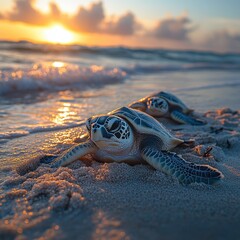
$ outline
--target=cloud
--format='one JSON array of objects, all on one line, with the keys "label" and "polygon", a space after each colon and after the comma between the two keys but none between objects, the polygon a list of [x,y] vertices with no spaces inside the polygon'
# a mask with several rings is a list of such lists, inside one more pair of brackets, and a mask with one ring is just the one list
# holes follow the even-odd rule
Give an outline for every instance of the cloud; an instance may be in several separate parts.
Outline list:
[{"label": "cloud", "polygon": [[[50,9],[49,13],[45,14],[39,11],[33,7],[34,0],[15,0],[13,9],[9,12],[2,16],[4,18],[10,21],[14,21],[21,22],[32,25],[46,26],[56,22],[60,23],[70,30],[77,32],[96,33],[105,33],[115,35],[133,35],[140,24],[136,22],[136,18],[133,13],[127,13],[121,16],[117,17],[113,20],[107,21],[106,18],[102,2],[96,2],[91,4],[87,7],[80,6],[76,14],[72,15],[68,15],[63,13],[55,3],[50,3]],[[1,17],[1,12],[0,14],[0,19]]]},{"label": "cloud", "polygon": [[[128,12],[120,16],[115,16],[110,19],[105,16],[105,14],[102,2],[95,2],[86,7],[80,6],[74,15],[70,15],[63,13],[55,3],[49,3],[50,10],[49,13],[43,13],[33,7],[34,0],[15,0],[13,8],[11,11],[2,16],[2,18],[11,21],[23,22],[30,25],[47,26],[53,23],[59,23],[63,25],[68,29],[76,32],[95,33],[102,33],[114,35],[125,36],[133,35],[140,29],[141,29],[149,34],[145,28],[137,21],[136,17],[132,12]],[[150,35],[159,39],[186,40],[188,39],[188,35],[191,30],[188,26],[191,21],[190,21],[188,17],[177,17],[168,19],[160,20],[157,25],[150,33]],[[0,17],[1,18],[1,12]]]},{"label": "cloud", "polygon": [[69,25],[68,25],[71,29],[79,31],[90,32],[100,32],[100,26],[104,20],[105,18],[104,10],[103,9],[102,2],[97,2],[99,3],[92,3],[89,8],[80,7],[78,11],[75,15],[70,18]]},{"label": "cloud", "polygon": [[58,6],[54,3],[51,3],[49,4],[50,8],[50,16],[55,20],[60,19],[58,20],[62,20],[62,18],[67,17],[63,15],[65,14],[61,13],[61,12]]},{"label": "cloud", "polygon": [[189,25],[192,21],[186,16],[180,16],[182,17],[178,17],[174,18],[174,17],[162,20],[159,21],[156,26],[151,32],[150,34],[155,37],[160,39],[164,39],[180,41],[184,41],[189,40],[189,33],[193,31],[193,28],[190,28]]},{"label": "cloud", "polygon": [[17,21],[35,25],[45,25],[48,23],[48,19],[41,13],[33,8],[32,5],[33,0],[16,0],[13,9],[7,14],[6,18],[9,20],[13,21]]},{"label": "cloud", "polygon": [[[134,13],[128,12],[119,16],[114,16],[110,17],[105,15],[104,7],[102,1],[92,3],[86,7],[80,6],[76,9],[76,13],[72,15],[62,12],[56,3],[49,3],[49,13],[44,13],[33,7],[34,1],[36,0],[15,0],[13,8],[8,12],[0,12],[0,20],[6,20],[25,23],[31,25],[44,26],[48,26],[54,23],[62,24],[65,28],[75,32],[79,32],[103,34],[104,40],[105,42],[105,33],[115,37],[110,38],[117,43],[115,44],[123,44],[124,39],[126,45],[132,41],[135,45],[144,46],[153,46],[170,48],[172,47],[184,49],[196,49],[218,51],[240,52],[240,34],[238,29],[239,21],[234,19],[235,26],[233,29],[233,20],[223,19],[221,21],[222,25],[229,26],[227,30],[214,31],[209,34],[196,32],[192,33],[195,29],[192,21],[187,15],[183,16],[170,17],[166,19],[160,19],[155,22],[155,26],[150,30],[139,23]],[[132,38],[121,38],[121,36],[132,36]],[[231,21],[228,23],[225,21]]]},{"label": "cloud", "polygon": [[216,51],[227,52],[225,51],[232,52],[240,52],[240,33],[231,33],[226,30],[223,29],[223,30],[216,31],[212,33],[204,40],[203,45],[204,47],[211,50]]},{"label": "cloud", "polygon": [[133,35],[137,29],[141,27],[141,26],[137,21],[133,13],[129,12],[121,16],[116,20],[112,20],[107,22],[104,27],[106,32],[108,33],[120,35]]}]

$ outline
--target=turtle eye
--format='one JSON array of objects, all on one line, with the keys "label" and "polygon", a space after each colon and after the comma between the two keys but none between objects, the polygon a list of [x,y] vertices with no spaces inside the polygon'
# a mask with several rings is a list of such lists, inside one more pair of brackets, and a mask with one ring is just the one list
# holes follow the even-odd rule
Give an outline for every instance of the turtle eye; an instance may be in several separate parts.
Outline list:
[{"label": "turtle eye", "polygon": [[111,121],[107,124],[107,129],[111,132],[116,132],[121,126],[121,121],[119,119],[115,119],[117,120]]},{"label": "turtle eye", "polygon": [[158,107],[161,107],[162,106],[164,102],[163,101],[159,101],[157,104]]}]

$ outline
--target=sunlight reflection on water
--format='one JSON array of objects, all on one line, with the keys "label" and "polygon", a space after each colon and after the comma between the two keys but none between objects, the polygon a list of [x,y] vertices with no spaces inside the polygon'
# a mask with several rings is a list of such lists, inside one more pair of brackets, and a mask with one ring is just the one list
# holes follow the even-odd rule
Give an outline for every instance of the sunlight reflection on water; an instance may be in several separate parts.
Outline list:
[{"label": "sunlight reflection on water", "polygon": [[53,67],[59,68],[65,66],[65,63],[60,61],[54,61],[52,64]]},{"label": "sunlight reflection on water", "polygon": [[69,103],[63,103],[63,106],[58,108],[56,112],[57,114],[53,119],[52,121],[57,124],[62,124],[66,121],[70,120],[73,117],[77,115],[76,111],[71,111],[71,104]]}]

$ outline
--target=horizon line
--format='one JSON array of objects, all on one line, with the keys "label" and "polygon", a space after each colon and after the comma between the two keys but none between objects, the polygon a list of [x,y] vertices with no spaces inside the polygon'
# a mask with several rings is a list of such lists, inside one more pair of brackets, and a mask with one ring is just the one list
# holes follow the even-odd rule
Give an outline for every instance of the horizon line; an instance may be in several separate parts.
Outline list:
[{"label": "horizon line", "polygon": [[213,50],[203,50],[190,48],[180,49],[175,48],[155,47],[144,47],[138,46],[134,47],[125,45],[108,45],[110,46],[93,45],[81,44],[77,42],[72,42],[71,44],[63,43],[53,43],[42,41],[36,41],[21,39],[23,40],[21,40],[20,40],[0,39],[0,43],[28,43],[38,45],[43,44],[53,46],[76,46],[76,45],[81,47],[96,48],[120,48],[132,50],[159,50],[177,52],[189,52],[202,53],[206,53],[216,55],[235,55],[239,56],[240,52],[219,51]]}]

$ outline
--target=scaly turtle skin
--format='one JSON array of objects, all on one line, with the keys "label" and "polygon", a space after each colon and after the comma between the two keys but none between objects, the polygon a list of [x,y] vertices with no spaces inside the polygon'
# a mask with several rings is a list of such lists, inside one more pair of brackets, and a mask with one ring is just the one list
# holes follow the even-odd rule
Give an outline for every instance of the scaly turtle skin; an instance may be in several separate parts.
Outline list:
[{"label": "scaly turtle skin", "polygon": [[169,118],[179,123],[181,123],[193,125],[204,125],[205,123],[190,116],[188,115],[193,112],[193,110],[188,108],[179,98],[174,95],[173,94],[161,91],[161,92],[149,96],[141,99],[129,105],[130,108],[137,109],[147,113],[148,114],[152,116],[157,118],[162,117]]},{"label": "scaly turtle skin", "polygon": [[89,139],[85,142],[75,146],[59,157],[52,162],[52,167],[57,167],[64,166],[78,159],[87,154],[92,154],[95,159],[102,162],[120,162],[135,163],[145,161],[155,168],[177,178],[182,184],[189,184],[195,182],[202,182],[208,184],[212,184],[219,180],[223,177],[222,173],[215,169],[207,165],[199,165],[187,162],[175,153],[169,152],[170,150],[183,142],[183,141],[174,137],[156,120],[150,116],[142,112],[125,107],[123,107],[105,115],[100,115],[89,118],[86,123],[89,134]]}]

